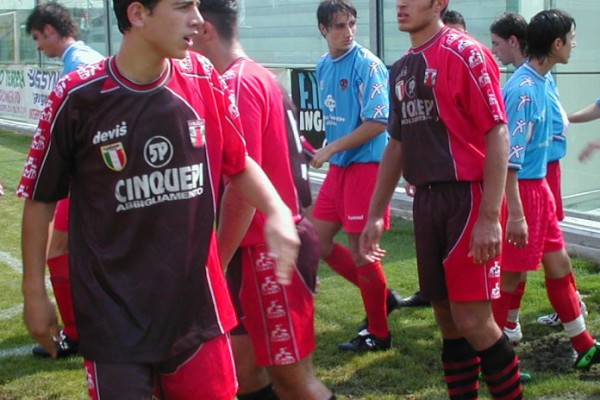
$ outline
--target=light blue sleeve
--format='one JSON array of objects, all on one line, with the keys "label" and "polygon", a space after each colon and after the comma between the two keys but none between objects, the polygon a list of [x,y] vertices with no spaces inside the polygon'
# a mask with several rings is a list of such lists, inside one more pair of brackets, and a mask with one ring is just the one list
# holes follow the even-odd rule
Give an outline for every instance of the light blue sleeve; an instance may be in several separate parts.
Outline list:
[{"label": "light blue sleeve", "polygon": [[526,147],[531,137],[534,123],[534,109],[532,105],[535,101],[533,97],[534,93],[528,86],[524,86],[520,87],[516,81],[513,81],[511,85],[507,84],[504,95],[508,122],[510,144],[509,153],[509,160],[508,164],[509,168],[520,170],[523,166],[525,159]]},{"label": "light blue sleeve", "polygon": [[363,88],[361,105],[362,103],[361,116],[362,121],[373,120],[387,124],[389,113],[389,80],[388,71],[384,64],[379,59],[373,58],[364,58],[359,74]]}]

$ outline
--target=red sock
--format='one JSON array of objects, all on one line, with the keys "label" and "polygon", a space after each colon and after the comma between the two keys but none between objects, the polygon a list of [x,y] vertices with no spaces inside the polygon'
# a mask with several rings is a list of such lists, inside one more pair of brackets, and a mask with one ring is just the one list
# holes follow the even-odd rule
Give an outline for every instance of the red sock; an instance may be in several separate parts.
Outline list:
[{"label": "red sock", "polygon": [[368,320],[368,329],[370,333],[380,338],[385,338],[389,336],[389,330],[387,322],[387,305],[386,307],[387,293],[386,278],[380,262],[374,262],[358,267],[356,270],[358,277],[358,282],[367,316]]},{"label": "red sock", "polygon": [[78,340],[78,333],[76,328],[71,288],[69,268],[69,253],[47,260],[52,285],[56,301],[63,325],[64,334],[71,339]]},{"label": "red sock", "polygon": [[515,329],[516,325],[519,320],[519,313],[522,299],[525,291],[526,281],[520,281],[516,289],[512,294],[510,303],[508,311],[508,315],[506,325],[507,328],[511,329]]},{"label": "red sock", "polygon": [[512,293],[501,291],[501,297],[492,301],[492,309],[494,318],[497,324],[502,331],[506,325],[508,314],[509,308],[511,304],[512,298]]},{"label": "red sock", "polygon": [[359,286],[355,262],[349,250],[345,247],[337,243],[335,243],[332,251],[328,257],[326,257],[324,261],[328,264],[331,269],[356,286]]},{"label": "red sock", "polygon": [[574,349],[580,353],[585,351],[592,347],[595,342],[585,327],[583,320],[575,321],[581,314],[581,308],[579,302],[579,298],[576,293],[572,283],[572,273],[562,278],[556,279],[545,278],[546,288],[549,300],[563,323],[572,343]]}]

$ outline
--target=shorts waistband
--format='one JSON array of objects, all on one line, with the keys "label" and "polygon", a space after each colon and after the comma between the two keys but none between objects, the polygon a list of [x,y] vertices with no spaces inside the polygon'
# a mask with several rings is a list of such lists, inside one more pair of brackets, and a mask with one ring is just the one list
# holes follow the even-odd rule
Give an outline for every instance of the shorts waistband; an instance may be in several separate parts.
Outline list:
[{"label": "shorts waistband", "polygon": [[480,182],[460,181],[451,181],[447,182],[435,182],[424,185],[417,186],[417,190],[423,190],[423,191],[427,190],[431,191],[432,190],[436,190],[454,188],[462,188],[470,186],[474,183],[478,183]]}]

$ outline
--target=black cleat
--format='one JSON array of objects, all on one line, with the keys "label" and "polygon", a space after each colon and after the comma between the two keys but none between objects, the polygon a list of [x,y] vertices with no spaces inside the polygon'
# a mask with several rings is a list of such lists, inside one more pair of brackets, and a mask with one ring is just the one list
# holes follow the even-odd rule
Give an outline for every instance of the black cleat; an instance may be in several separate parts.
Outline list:
[{"label": "black cleat", "polygon": [[421,293],[419,290],[412,295],[399,301],[398,306],[401,307],[418,307],[429,306],[430,302],[429,301],[422,298]]},{"label": "black cleat", "polygon": [[[60,341],[56,341],[55,344],[57,351],[57,358],[65,358],[79,353],[79,341],[71,339],[64,335],[63,331],[60,331]],[[44,358],[49,358],[50,354],[41,345],[37,345],[33,347],[32,352],[34,356]]]},{"label": "black cleat", "polygon": [[387,350],[391,348],[391,334],[386,338],[378,338],[373,335],[366,329],[360,332],[355,338],[348,342],[345,342],[338,345],[338,349],[345,351],[361,352],[366,351],[376,351]]}]

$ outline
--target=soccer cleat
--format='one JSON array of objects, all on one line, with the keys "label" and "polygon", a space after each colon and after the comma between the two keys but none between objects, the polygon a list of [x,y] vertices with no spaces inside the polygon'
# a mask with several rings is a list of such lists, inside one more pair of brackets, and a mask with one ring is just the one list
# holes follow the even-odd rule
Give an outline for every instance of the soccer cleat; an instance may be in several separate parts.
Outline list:
[{"label": "soccer cleat", "polygon": [[596,342],[590,349],[583,353],[579,354],[574,364],[574,368],[579,369],[585,369],[583,370],[589,369],[592,365],[600,363],[600,343]]},{"label": "soccer cleat", "polygon": [[[395,290],[388,289],[387,294],[386,303],[387,315],[389,316],[391,312],[399,307],[399,303],[402,299],[401,295],[394,291]],[[357,330],[359,332],[368,328],[368,319],[366,316]]]},{"label": "soccer cleat", "polygon": [[519,344],[523,337],[521,326],[519,322],[518,323],[517,321],[515,329],[511,329],[507,327],[504,328],[504,333],[507,337],[510,343],[514,346],[515,346]]},{"label": "soccer cleat", "polygon": [[[57,350],[57,358],[65,358],[74,355],[78,354],[79,350],[79,342],[75,340],[71,339],[64,335],[64,332],[61,330],[59,334],[60,336],[60,341],[55,341],[55,345]],[[33,347],[32,352],[34,356],[45,358],[49,358],[50,354],[41,345],[37,345]]]},{"label": "soccer cleat", "polygon": [[420,291],[417,291],[412,295],[399,301],[399,307],[420,307],[429,306],[430,302],[427,300],[423,299],[423,298]]},{"label": "soccer cleat", "polygon": [[366,329],[360,332],[355,338],[348,342],[345,342],[338,345],[338,349],[345,351],[361,352],[366,351],[376,351],[387,350],[391,348],[391,334],[386,338],[378,338],[373,335]]},{"label": "soccer cleat", "polygon": [[[536,320],[539,324],[547,326],[558,326],[562,324],[562,323],[556,312],[550,314],[541,316]],[[581,313],[583,317],[587,319],[589,313],[588,312],[586,304],[582,301],[580,301]]]}]

